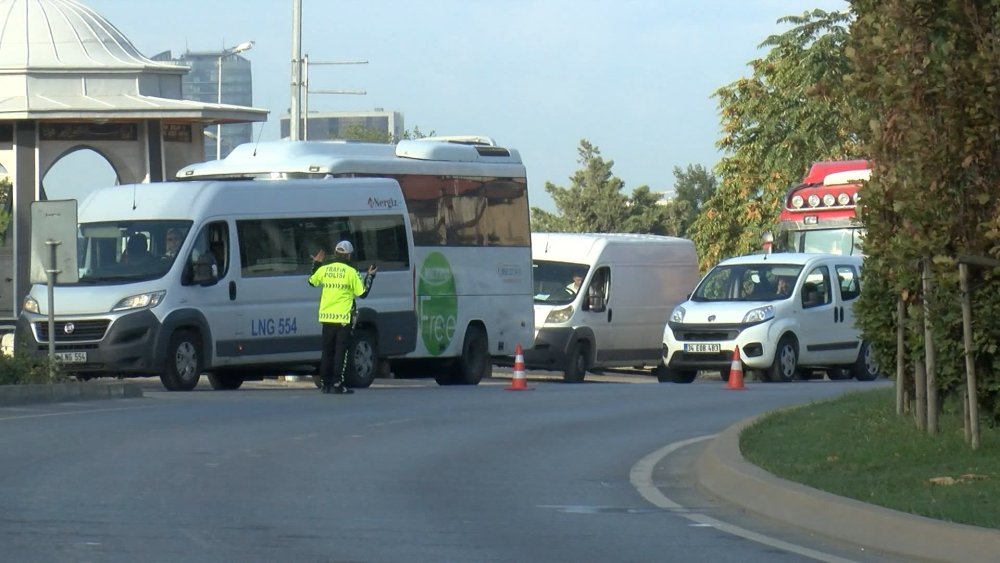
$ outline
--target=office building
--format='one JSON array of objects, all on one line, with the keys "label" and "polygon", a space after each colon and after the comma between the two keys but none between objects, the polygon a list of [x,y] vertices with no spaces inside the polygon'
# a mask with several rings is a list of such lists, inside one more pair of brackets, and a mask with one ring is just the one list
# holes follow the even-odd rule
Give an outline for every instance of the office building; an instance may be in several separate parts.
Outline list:
[{"label": "office building", "polygon": [[[153,56],[153,60],[172,62],[190,67],[190,71],[182,77],[182,99],[213,103],[220,102],[219,76],[221,59],[221,74],[222,78],[221,103],[242,106],[252,106],[252,77],[251,62],[238,54],[233,54],[221,51],[187,51],[174,60],[170,51]],[[235,123],[221,125],[222,148],[221,156],[225,157],[236,145],[253,141],[253,129],[251,123]],[[218,127],[209,125],[205,130],[205,160],[215,160],[217,153],[216,138]]]},{"label": "office building", "polygon": [[[385,140],[399,140],[404,133],[404,121],[402,112],[386,111],[380,107],[370,111],[316,112],[310,112],[302,130],[304,140],[324,140],[337,139],[360,140],[355,137],[359,131],[368,130],[374,136],[385,135]],[[281,118],[280,124],[281,138],[287,138],[290,133],[290,116],[286,115]],[[375,140],[369,137],[365,140]]]}]

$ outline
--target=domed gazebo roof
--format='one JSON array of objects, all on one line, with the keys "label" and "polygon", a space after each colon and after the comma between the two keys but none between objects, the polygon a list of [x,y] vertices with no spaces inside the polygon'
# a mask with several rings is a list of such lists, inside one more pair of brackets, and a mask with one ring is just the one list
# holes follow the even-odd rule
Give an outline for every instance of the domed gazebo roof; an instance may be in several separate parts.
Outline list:
[{"label": "domed gazebo roof", "polygon": [[266,120],[267,110],[240,106],[182,100],[181,77],[189,70],[186,66],[154,61],[141,54],[124,34],[94,10],[74,0],[0,0],[0,120],[50,119],[173,119],[207,124]]},{"label": "domed gazebo roof", "polygon": [[128,70],[153,69],[181,74],[185,73],[185,68],[153,61],[141,54],[128,39],[111,23],[92,9],[73,0],[0,0],[0,21],[4,21],[0,33],[0,72],[53,69],[61,71],[94,69],[105,72],[114,69]]}]

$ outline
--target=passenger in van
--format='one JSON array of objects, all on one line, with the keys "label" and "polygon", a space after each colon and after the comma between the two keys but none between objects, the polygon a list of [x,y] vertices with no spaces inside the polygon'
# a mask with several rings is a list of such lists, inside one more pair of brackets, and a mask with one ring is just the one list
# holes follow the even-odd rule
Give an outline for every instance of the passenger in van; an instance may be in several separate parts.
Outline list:
[{"label": "passenger in van", "polygon": [[802,297],[803,307],[808,308],[823,304],[823,297],[818,286],[813,283],[806,283],[803,287]]},{"label": "passenger in van", "polygon": [[574,295],[578,294],[582,284],[583,276],[579,274],[574,274],[572,277],[572,282],[565,287],[566,291],[571,294]]},{"label": "passenger in van", "polygon": [[164,258],[171,258],[175,257],[179,249],[183,236],[178,228],[171,228],[167,230],[165,237],[165,249]]},{"label": "passenger in van", "polygon": [[320,372],[323,393],[347,394],[354,392],[346,386],[347,350],[356,314],[355,299],[366,297],[370,291],[377,269],[374,264],[370,265],[364,280],[350,262],[354,247],[349,241],[343,240],[335,246],[335,258],[330,264],[322,264],[327,254],[321,248],[313,258],[313,272],[308,279],[310,285],[322,288],[318,317],[322,327],[322,342]]},{"label": "passenger in van", "polygon": [[133,233],[128,239],[126,246],[121,258],[121,263],[135,266],[149,263],[152,257],[148,249],[148,240],[146,236],[141,233]]},{"label": "passenger in van", "polygon": [[787,298],[791,293],[791,287],[790,285],[785,277],[778,277],[777,280],[775,293],[777,298],[782,299]]}]

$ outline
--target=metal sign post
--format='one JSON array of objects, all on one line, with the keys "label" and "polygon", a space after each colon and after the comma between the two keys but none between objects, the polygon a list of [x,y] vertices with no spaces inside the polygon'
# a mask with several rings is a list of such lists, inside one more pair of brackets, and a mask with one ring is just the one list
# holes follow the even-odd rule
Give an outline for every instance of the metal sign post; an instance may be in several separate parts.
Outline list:
[{"label": "metal sign post", "polygon": [[46,269],[47,276],[48,314],[48,349],[49,371],[50,378],[55,378],[55,327],[54,288],[57,276],[62,271],[57,268],[57,248],[62,242],[49,239],[44,242],[50,249],[49,255],[50,259],[49,263],[50,267]]},{"label": "metal sign post", "polygon": [[30,280],[31,284],[47,284],[48,342],[48,356],[50,377],[54,377],[57,366],[54,296],[56,283],[77,283],[79,275],[77,247],[78,229],[77,206],[76,200],[50,200],[33,202],[31,206],[31,259]]}]

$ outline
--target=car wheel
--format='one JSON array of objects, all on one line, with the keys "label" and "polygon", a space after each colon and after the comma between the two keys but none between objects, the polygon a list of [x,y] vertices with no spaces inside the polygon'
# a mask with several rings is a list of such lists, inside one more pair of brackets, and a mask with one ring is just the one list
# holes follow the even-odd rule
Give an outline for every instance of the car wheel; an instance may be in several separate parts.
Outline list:
[{"label": "car wheel", "polygon": [[168,343],[164,370],[160,377],[162,383],[167,390],[174,391],[188,391],[193,389],[197,386],[203,367],[201,342],[197,334],[192,331],[178,331],[173,334]]},{"label": "car wheel", "polygon": [[371,386],[375,378],[378,361],[376,336],[372,330],[362,328],[354,331],[351,347],[348,356],[351,365],[348,368],[347,386],[357,388],[367,388]]},{"label": "car wheel", "polygon": [[791,336],[787,335],[780,339],[776,350],[774,359],[772,364],[767,371],[767,379],[772,382],[790,382],[796,376],[797,370],[797,348],[795,340]]},{"label": "car wheel", "polygon": [[863,340],[858,357],[852,369],[852,375],[859,381],[872,381],[878,378],[879,374],[879,367],[873,351],[869,343]]},{"label": "car wheel", "polygon": [[587,344],[583,341],[576,341],[571,345],[564,370],[564,382],[569,383],[579,383],[583,381],[588,367],[587,357],[588,353]]}]

